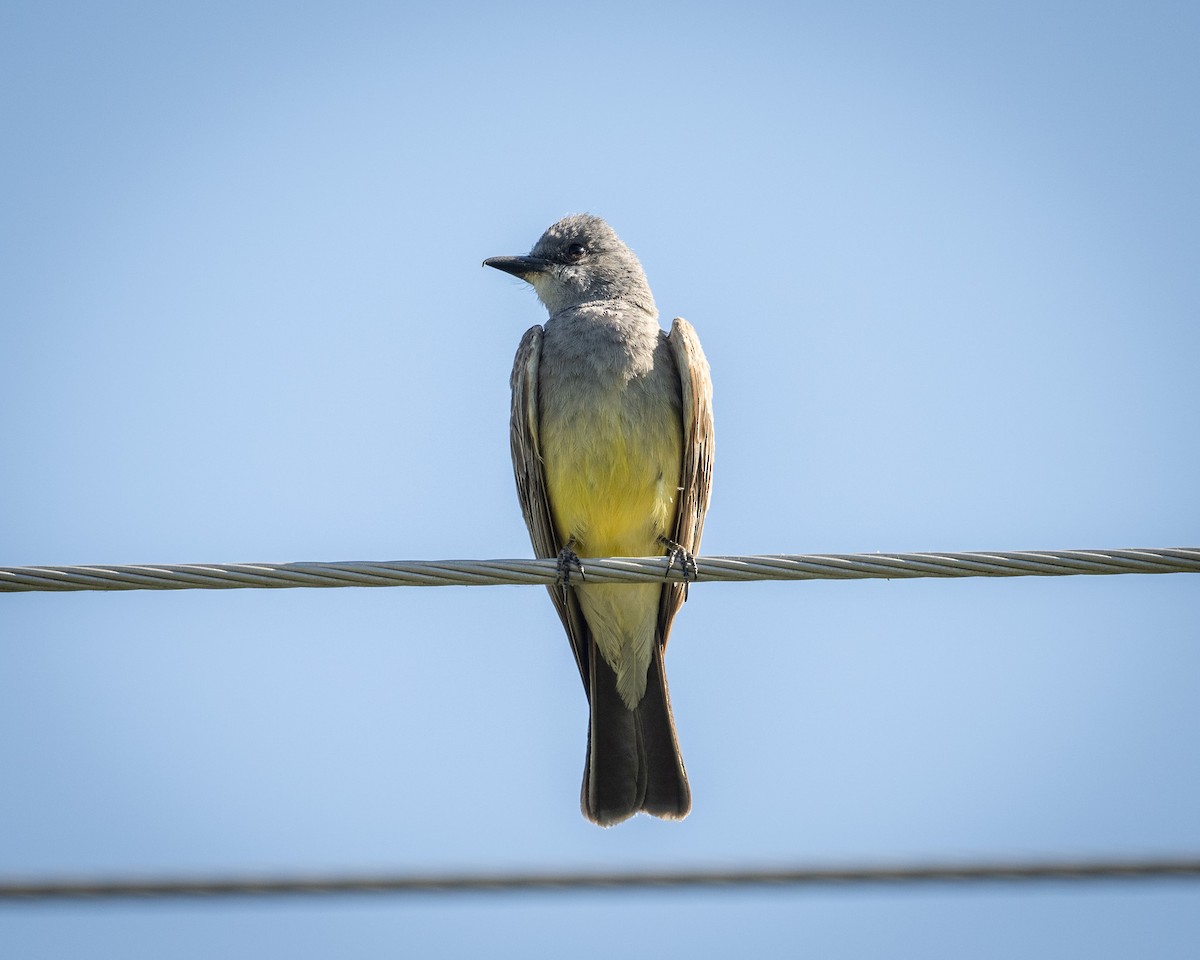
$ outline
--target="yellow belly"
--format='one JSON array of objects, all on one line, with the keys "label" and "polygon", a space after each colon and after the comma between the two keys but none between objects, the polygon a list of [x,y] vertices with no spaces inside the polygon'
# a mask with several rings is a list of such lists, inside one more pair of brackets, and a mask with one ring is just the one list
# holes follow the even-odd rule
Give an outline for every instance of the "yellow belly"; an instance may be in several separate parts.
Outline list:
[{"label": "yellow belly", "polygon": [[573,548],[579,556],[640,556],[661,554],[664,550],[658,538],[671,536],[681,471],[681,428],[677,422],[657,422],[605,415],[597,409],[563,428],[546,431],[543,453],[548,495],[557,530],[563,544],[573,540]]},{"label": "yellow belly", "polygon": [[[542,423],[542,449],[548,496],[559,539],[581,557],[662,555],[666,550],[660,539],[672,537],[681,474],[682,430],[676,406],[662,403],[652,408],[630,408],[611,394],[595,397],[587,407]],[[659,584],[584,584],[576,588],[580,604],[602,656],[616,672],[618,692],[631,710],[644,696],[649,662],[654,648],[662,589]]]}]

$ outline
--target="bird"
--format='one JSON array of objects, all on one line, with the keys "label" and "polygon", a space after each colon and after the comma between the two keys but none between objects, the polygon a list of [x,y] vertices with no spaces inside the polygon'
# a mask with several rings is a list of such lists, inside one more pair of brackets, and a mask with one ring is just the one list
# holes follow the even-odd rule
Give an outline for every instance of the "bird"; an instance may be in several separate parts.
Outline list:
[{"label": "bird", "polygon": [[[665,332],[640,260],[602,218],[580,213],[551,224],[527,255],[490,257],[483,263],[530,283],[548,313],[546,324],[530,327],[520,342],[512,370],[511,447],[518,497],[537,557],[558,558],[559,580],[547,588],[568,636],[589,703],[588,743],[581,793],[581,811],[591,822],[607,828],[642,812],[667,820],[682,820],[691,810],[691,793],[676,734],[663,658],[673,621],[685,598],[710,499],[714,443],[710,369],[693,326],[677,317]],[[587,583],[585,560],[589,557],[654,555],[680,560],[685,582],[622,584]]]}]

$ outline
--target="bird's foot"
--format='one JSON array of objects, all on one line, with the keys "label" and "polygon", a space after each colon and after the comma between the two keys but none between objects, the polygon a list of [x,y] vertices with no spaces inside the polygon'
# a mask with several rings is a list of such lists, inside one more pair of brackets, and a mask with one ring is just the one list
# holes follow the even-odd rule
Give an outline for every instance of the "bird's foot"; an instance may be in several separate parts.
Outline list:
[{"label": "bird's foot", "polygon": [[571,540],[560,552],[557,559],[557,584],[566,587],[571,586],[572,575],[577,572],[580,581],[586,579],[585,569],[578,556],[572,548],[574,540]]},{"label": "bird's foot", "polygon": [[689,584],[698,577],[698,568],[695,556],[679,544],[661,535],[658,540],[667,550],[667,555],[670,561],[667,570],[668,574],[678,560],[684,585],[684,599],[687,600]]}]

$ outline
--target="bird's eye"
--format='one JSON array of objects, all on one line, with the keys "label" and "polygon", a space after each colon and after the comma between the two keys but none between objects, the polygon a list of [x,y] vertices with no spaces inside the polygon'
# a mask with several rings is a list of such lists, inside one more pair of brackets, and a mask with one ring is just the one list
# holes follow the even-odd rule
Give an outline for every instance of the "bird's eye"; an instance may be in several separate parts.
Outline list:
[{"label": "bird's eye", "polygon": [[573,261],[578,261],[586,254],[587,250],[583,244],[577,242],[569,245],[566,251],[568,258]]}]

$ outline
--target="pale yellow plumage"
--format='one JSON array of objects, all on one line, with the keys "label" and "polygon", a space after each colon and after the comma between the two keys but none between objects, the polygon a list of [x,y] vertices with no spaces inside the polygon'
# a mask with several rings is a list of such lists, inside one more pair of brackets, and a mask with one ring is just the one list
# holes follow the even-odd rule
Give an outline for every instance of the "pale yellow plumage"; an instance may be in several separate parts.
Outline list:
[{"label": "pale yellow plumage", "polygon": [[[666,402],[678,396],[678,379],[663,337],[654,353],[656,364],[642,372],[646,387],[632,396],[625,389],[602,393],[542,421],[542,453],[549,502],[559,541],[570,544],[577,556],[646,556],[664,553],[664,543],[674,532],[682,464],[682,432],[678,402]],[[644,695],[649,661],[653,651],[662,588],[657,585],[584,585],[578,588],[579,601],[602,654],[617,676],[618,693],[632,710]],[[636,401],[647,394],[664,398],[658,404],[662,416],[645,416]]]}]

